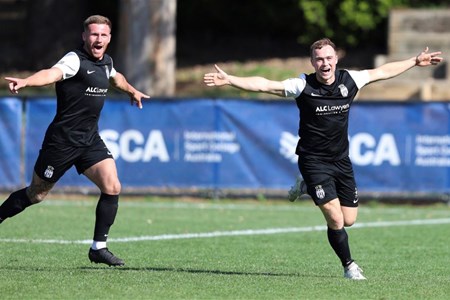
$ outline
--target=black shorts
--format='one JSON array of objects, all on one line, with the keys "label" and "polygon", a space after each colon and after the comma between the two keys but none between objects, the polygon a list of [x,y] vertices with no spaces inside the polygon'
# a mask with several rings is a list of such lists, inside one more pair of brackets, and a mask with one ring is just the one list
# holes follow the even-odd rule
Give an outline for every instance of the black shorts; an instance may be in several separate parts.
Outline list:
[{"label": "black shorts", "polygon": [[329,162],[320,160],[316,158],[299,158],[298,163],[299,169],[307,186],[308,193],[313,199],[316,205],[320,205],[328,202],[336,198],[338,198],[342,206],[351,207],[357,207],[359,199],[351,161],[348,157],[338,161]]},{"label": "black shorts", "polygon": [[53,183],[57,182],[64,174],[68,170],[73,166],[76,167],[78,174],[82,174],[86,169],[103,160],[109,158],[114,158],[106,146],[103,140],[99,139],[93,145],[86,147],[78,147],[67,145],[61,145],[43,146],[36,161],[34,170],[39,177],[44,180]]}]

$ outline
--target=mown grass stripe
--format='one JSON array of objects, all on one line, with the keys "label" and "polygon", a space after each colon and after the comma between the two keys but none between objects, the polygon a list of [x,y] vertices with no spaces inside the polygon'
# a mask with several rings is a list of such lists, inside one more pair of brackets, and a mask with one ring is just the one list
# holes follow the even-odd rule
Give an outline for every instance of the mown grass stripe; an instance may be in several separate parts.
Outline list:
[{"label": "mown grass stripe", "polygon": [[[132,242],[153,241],[170,240],[183,239],[206,238],[227,237],[236,236],[266,235],[320,231],[324,231],[328,228],[325,226],[308,226],[306,227],[295,227],[279,228],[257,229],[239,230],[227,231],[216,231],[200,233],[174,234],[168,234],[149,236],[145,236],[118,238],[110,238],[108,242]],[[354,229],[359,228],[389,227],[398,226],[434,225],[443,224],[450,224],[450,218],[445,218],[443,219],[432,219],[392,221],[386,221],[358,223],[351,227]],[[0,242],[7,243],[31,243],[54,244],[90,244],[93,240],[76,240],[40,239],[0,239]]]}]

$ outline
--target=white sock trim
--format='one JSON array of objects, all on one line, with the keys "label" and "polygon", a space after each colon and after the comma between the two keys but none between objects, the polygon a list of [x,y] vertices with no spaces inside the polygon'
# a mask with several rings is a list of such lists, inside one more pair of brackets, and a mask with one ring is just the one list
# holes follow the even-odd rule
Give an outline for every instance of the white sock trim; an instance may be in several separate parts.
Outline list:
[{"label": "white sock trim", "polygon": [[106,241],[93,241],[92,246],[91,244],[91,248],[94,250],[98,250],[101,249],[106,248]]}]

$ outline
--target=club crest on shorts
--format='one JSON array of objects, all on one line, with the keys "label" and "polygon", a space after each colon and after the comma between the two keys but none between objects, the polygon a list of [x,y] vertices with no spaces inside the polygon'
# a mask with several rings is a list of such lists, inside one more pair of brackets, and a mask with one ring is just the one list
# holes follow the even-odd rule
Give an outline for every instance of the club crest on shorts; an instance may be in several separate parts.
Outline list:
[{"label": "club crest on shorts", "polygon": [[44,176],[47,178],[51,178],[53,175],[54,171],[54,167],[49,165],[48,167],[47,165],[47,168],[44,173]]},{"label": "club crest on shorts", "polygon": [[325,192],[321,185],[317,185],[316,187],[315,185],[316,194],[317,198],[322,199],[325,197]]},{"label": "club crest on shorts", "polygon": [[348,91],[347,87],[343,84],[340,84],[338,87],[340,91],[342,96],[345,97],[349,96],[348,95]]}]

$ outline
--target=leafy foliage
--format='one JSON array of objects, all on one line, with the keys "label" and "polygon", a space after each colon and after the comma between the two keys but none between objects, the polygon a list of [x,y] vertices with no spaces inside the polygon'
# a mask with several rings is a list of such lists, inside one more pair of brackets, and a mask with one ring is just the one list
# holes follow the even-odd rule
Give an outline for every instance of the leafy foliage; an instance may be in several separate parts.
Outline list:
[{"label": "leafy foliage", "polygon": [[299,0],[299,6],[304,15],[306,23],[305,26],[308,35],[301,35],[298,40],[302,43],[310,43],[324,36],[337,40],[350,46],[356,46],[359,42],[374,36],[369,34],[381,25],[386,22],[389,12],[392,7],[403,5],[406,0],[357,1],[359,0],[334,0],[328,1],[306,0]]},{"label": "leafy foliage", "polygon": [[387,22],[390,10],[394,8],[407,7],[436,7],[445,5],[448,1],[426,1],[428,2],[409,0],[367,0],[363,1],[359,0],[299,0],[298,5],[304,17],[305,22],[303,32],[298,39],[300,43],[308,44],[325,36],[350,46],[356,46],[366,43],[375,44],[384,43],[385,39]]}]

